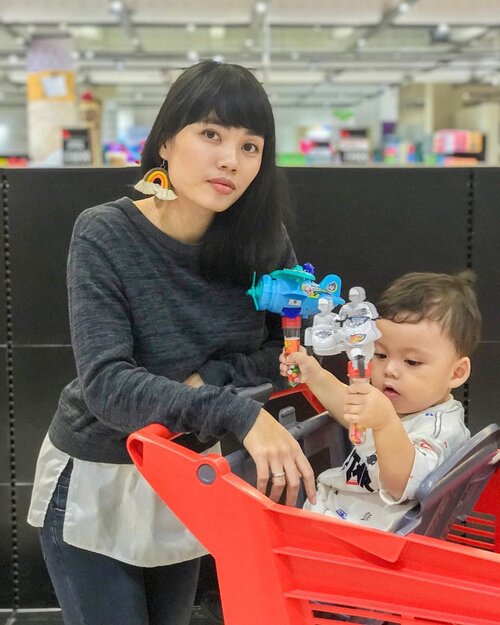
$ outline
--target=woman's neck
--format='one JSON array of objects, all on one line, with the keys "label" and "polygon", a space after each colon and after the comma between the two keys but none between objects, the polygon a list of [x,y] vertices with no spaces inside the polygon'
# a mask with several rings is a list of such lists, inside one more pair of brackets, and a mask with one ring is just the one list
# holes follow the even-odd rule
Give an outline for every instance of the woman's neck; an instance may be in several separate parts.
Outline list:
[{"label": "woman's neck", "polygon": [[213,218],[213,214],[191,208],[183,207],[179,200],[162,201],[155,197],[152,197],[136,201],[135,205],[145,216],[150,221],[159,229],[177,241],[188,244],[198,244],[204,236]]}]

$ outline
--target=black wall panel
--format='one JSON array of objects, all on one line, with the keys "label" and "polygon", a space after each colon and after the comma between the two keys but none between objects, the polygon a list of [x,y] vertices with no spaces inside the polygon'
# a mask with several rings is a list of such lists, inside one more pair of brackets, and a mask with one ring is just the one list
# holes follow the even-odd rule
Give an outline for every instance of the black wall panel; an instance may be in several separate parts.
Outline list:
[{"label": "black wall panel", "polygon": [[[14,400],[12,419],[12,437],[16,446],[0,462],[0,472],[12,465],[15,478],[8,489],[9,497],[4,510],[11,510],[10,503],[15,502],[9,521],[15,529],[14,546],[11,546],[12,530],[0,536],[0,555],[4,564],[4,552],[10,559],[4,571],[14,570],[7,607],[48,607],[57,605],[42,558],[36,530],[27,525],[26,517],[38,451],[55,409],[60,389],[76,375],[70,344],[65,277],[67,251],[75,218],[85,208],[124,195],[135,196],[130,187],[139,176],[137,168],[124,168],[110,171],[102,169],[46,170],[14,170],[2,173],[5,185],[2,214],[9,226],[3,229],[10,243],[9,269],[10,285],[8,304],[11,322],[8,349],[13,375]],[[1,441],[9,446],[9,421],[6,414],[0,424]],[[6,394],[1,393],[0,410],[6,410]],[[5,335],[6,320],[4,315],[1,329]],[[2,253],[2,271],[7,254]],[[7,370],[2,366],[2,377]],[[0,307],[0,316],[6,310]]]},{"label": "black wall panel", "polygon": [[56,347],[27,346],[14,348],[14,356],[16,383],[15,424],[14,429],[16,444],[16,483],[29,483],[33,481],[38,453],[53,416],[62,388],[76,376],[76,372],[71,348],[69,345]]},{"label": "black wall panel", "polygon": [[12,557],[12,539],[13,531],[11,501],[11,492],[10,485],[0,481],[0,610],[10,608],[13,606],[14,591]]},{"label": "black wall panel", "polygon": [[[69,341],[65,278],[67,250],[74,220],[83,209],[123,195],[135,196],[131,186],[139,177],[138,168],[115,169],[12,170],[2,172],[2,209],[0,213],[0,277],[3,291],[0,300],[0,536],[0,607],[54,607],[55,600],[42,560],[36,531],[25,522],[38,450],[52,416],[62,386],[74,376],[74,364]],[[456,271],[472,265],[478,275],[479,298],[485,320],[483,340],[473,362],[473,374],[467,388],[456,395],[467,404],[470,428],[474,432],[490,422],[499,420],[500,400],[493,377],[500,354],[500,329],[497,318],[500,307],[500,227],[496,180],[500,180],[500,169],[461,169],[290,168],[286,170],[296,208],[296,217],[287,224],[300,262],[313,262],[318,280],[328,273],[338,273],[343,280],[343,293],[357,283],[366,288],[369,299],[375,301],[391,280],[408,271]],[[324,366],[344,378],[345,357],[324,358]],[[309,413],[302,400],[296,400],[299,419]],[[271,411],[276,412],[282,406],[280,399]]]},{"label": "black wall panel", "polygon": [[75,377],[75,369],[71,346],[57,347],[31,346],[14,347],[14,358],[16,377],[15,432],[16,448],[16,464],[17,552],[18,590],[20,605],[24,608],[32,608],[42,605],[46,607],[57,606],[50,581],[44,564],[39,544],[37,530],[26,523],[27,514],[38,452],[48,429],[61,390],[65,384]]},{"label": "black wall panel", "polygon": [[5,485],[9,483],[10,479],[10,424],[8,404],[7,369],[6,346],[0,346],[0,485]]},{"label": "black wall panel", "polygon": [[8,217],[6,197],[6,180],[4,172],[0,170],[0,319],[0,609],[10,608],[13,604],[14,598],[12,534],[13,536],[13,526],[11,478],[11,428],[12,422],[9,403],[11,397],[9,381],[10,377],[10,369],[7,365],[10,360],[10,350],[7,346],[7,329],[11,326],[7,322],[7,306],[10,299],[10,278],[8,270],[8,265],[10,245],[8,231]]},{"label": "black wall panel", "polygon": [[316,278],[320,279],[328,273],[337,273],[343,280],[343,293],[357,284],[365,287],[369,299],[375,302],[382,290],[395,278],[409,271],[456,271],[466,267],[468,228],[468,170],[412,169],[331,169],[325,168],[307,169],[298,168],[287,170],[297,214],[296,224],[289,229],[300,262],[311,261],[316,269]]},{"label": "black wall panel", "polygon": [[472,254],[472,266],[477,273],[479,301],[483,317],[483,329],[482,338],[486,341],[500,341],[500,310],[498,306],[499,301],[500,279],[500,170],[496,168],[477,169],[474,175],[474,196]]},{"label": "black wall panel", "polygon": [[16,345],[29,344],[66,344],[70,343],[66,301],[65,273],[67,253],[73,224],[78,214],[85,209],[99,203],[130,194],[132,182],[138,178],[137,168],[124,168],[111,171],[104,169],[30,170],[15,170],[8,173],[9,224],[11,245],[12,305],[14,324],[14,341]]},{"label": "black wall panel", "polygon": [[6,276],[6,268],[7,256],[5,247],[7,243],[7,252],[9,249],[9,241],[7,229],[8,219],[6,195],[6,178],[3,171],[0,169],[0,199],[1,203],[0,210],[0,345],[6,344],[6,331],[7,327],[6,320],[6,297],[7,293]]},{"label": "black wall panel", "polygon": [[473,433],[478,431],[490,423],[500,423],[500,396],[498,380],[500,352],[500,341],[482,341],[479,346],[472,360],[472,374],[468,385],[469,405],[469,427]]},{"label": "black wall panel", "polygon": [[500,170],[496,168],[479,168],[473,171],[473,200],[470,215],[470,227],[472,234],[469,250],[470,264],[476,273],[479,304],[483,318],[482,340],[476,353],[472,359],[472,374],[468,385],[469,407],[469,427],[474,433],[491,422],[500,422],[500,395],[497,382],[498,360],[500,353],[500,208],[498,200],[500,188]]}]

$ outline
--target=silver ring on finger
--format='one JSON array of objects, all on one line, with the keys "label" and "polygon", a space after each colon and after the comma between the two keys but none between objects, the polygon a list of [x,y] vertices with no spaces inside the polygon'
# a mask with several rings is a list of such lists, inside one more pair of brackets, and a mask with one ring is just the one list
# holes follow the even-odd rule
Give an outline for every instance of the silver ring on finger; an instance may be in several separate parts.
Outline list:
[{"label": "silver ring on finger", "polygon": [[285,472],[271,472],[271,478],[281,478],[286,476]]}]

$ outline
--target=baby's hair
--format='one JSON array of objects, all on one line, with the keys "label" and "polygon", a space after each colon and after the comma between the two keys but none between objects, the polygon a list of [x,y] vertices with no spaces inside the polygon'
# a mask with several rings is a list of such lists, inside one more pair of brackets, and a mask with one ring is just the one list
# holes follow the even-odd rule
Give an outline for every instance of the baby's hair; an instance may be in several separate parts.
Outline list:
[{"label": "baby's hair", "polygon": [[380,317],[399,323],[417,323],[425,319],[438,322],[452,341],[459,356],[470,356],[479,342],[481,330],[481,316],[477,302],[475,288],[475,273],[469,269],[455,274],[416,272],[406,274],[394,281],[383,293],[377,306]]}]

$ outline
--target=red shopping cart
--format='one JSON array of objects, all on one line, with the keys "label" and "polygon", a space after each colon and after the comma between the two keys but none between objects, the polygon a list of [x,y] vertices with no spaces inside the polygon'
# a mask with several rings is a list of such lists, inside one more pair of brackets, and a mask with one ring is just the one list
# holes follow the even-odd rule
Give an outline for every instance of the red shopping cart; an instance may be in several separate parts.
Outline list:
[{"label": "red shopping cart", "polygon": [[414,534],[403,536],[362,527],[347,522],[274,503],[231,472],[227,460],[215,454],[200,455],[175,443],[167,429],[159,425],[151,425],[131,435],[128,440],[129,453],[141,473],[170,508],[205,546],[216,561],[225,625],[319,625],[335,622],[373,622],[402,625],[498,625],[500,619],[500,469],[493,473],[475,508],[478,540],[469,538],[464,534],[463,545]]}]

